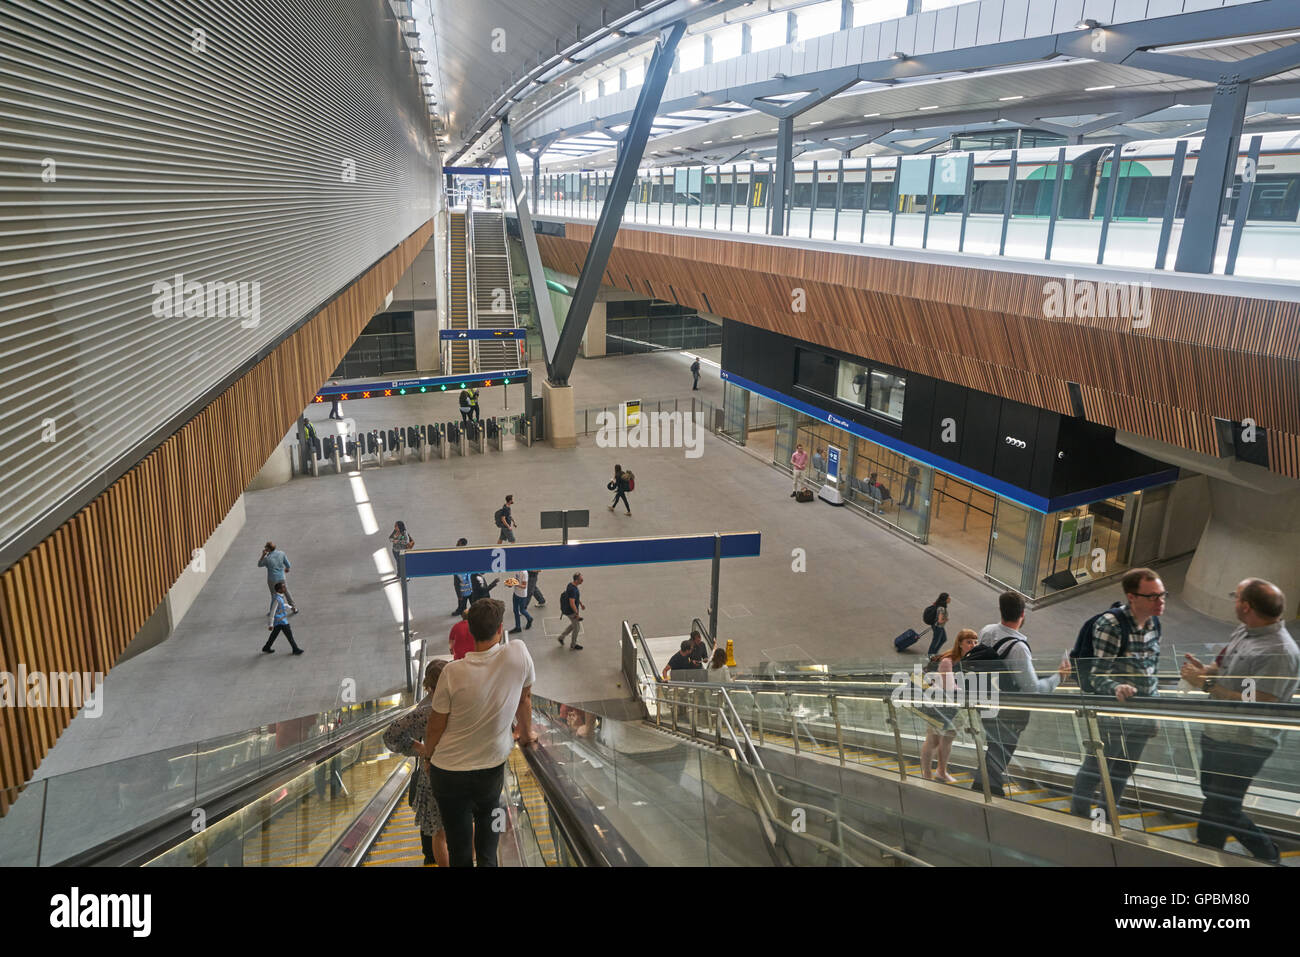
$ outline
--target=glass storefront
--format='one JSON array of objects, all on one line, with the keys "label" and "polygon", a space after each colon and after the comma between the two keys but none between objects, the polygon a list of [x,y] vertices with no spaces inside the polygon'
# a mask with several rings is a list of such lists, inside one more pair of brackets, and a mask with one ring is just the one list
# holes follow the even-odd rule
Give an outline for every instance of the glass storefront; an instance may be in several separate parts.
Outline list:
[{"label": "glass storefront", "polygon": [[[1108,576],[1154,559],[1168,487],[1133,493],[1046,515],[938,470],[874,442],[856,436],[727,382],[724,389],[725,434],[785,470],[796,443],[802,443],[810,457],[808,480],[821,485],[825,480],[826,447],[834,445],[841,450],[840,489],[848,505],[895,527],[971,570],[1034,598],[1056,592],[1065,582],[1063,571],[1077,582]],[[828,387],[852,396],[885,414],[901,407],[904,378],[842,361]],[[805,363],[802,371],[809,377],[825,374],[820,367]],[[1140,523],[1143,505],[1151,519]]]}]

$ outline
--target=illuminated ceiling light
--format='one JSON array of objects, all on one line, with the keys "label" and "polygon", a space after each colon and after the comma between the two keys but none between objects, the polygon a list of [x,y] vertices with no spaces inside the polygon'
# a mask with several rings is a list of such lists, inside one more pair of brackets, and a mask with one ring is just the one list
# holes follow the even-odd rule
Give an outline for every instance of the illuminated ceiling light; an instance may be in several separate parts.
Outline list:
[{"label": "illuminated ceiling light", "polygon": [[878,112],[871,113],[865,114],[864,113],[863,118],[871,118],[876,117],[882,115]]},{"label": "illuminated ceiling light", "polygon": [[900,51],[895,51],[889,55],[889,59],[897,61],[902,61],[908,59],[907,54]]},{"label": "illuminated ceiling light", "polygon": [[1101,25],[1096,19],[1088,18],[1084,18],[1077,22],[1075,26],[1077,30],[1087,30],[1098,29]]},{"label": "illuminated ceiling light", "polygon": [[707,140],[703,141],[703,145],[708,145],[713,143],[715,141],[711,140]]},{"label": "illuminated ceiling light", "polygon": [[822,120],[816,120],[809,123],[810,126],[820,125],[825,122]]},{"label": "illuminated ceiling light", "polygon": [[1085,92],[1090,92],[1107,90],[1116,88],[1114,84],[1107,84],[1109,85],[1104,85],[1085,88]]},{"label": "illuminated ceiling light", "polygon": [[1024,98],[1023,95],[1012,95],[1010,96],[999,97],[999,101],[1012,101],[1022,99]]},{"label": "illuminated ceiling light", "polygon": [[737,139],[742,138],[744,134],[736,134],[731,136],[732,139]]},{"label": "illuminated ceiling light", "polygon": [[933,105],[929,106],[919,107],[919,111],[925,111],[938,109],[940,107],[937,105]]}]

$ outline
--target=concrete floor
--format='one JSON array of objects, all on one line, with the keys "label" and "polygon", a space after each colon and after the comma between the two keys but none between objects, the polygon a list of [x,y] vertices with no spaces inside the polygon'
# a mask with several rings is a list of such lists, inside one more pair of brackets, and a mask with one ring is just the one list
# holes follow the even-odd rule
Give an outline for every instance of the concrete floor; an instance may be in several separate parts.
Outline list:
[{"label": "concrete floor", "polygon": [[[768,659],[889,660],[909,665],[919,657],[896,655],[890,639],[909,625],[920,629],[921,610],[940,590],[952,593],[950,635],[963,626],[979,627],[996,619],[996,589],[849,510],[792,501],[789,477],[723,440],[707,434],[698,460],[674,449],[602,450],[586,435],[572,451],[538,447],[305,478],[245,496],[247,524],[169,641],[114,668],[105,680],[103,716],[74,721],[38,770],[42,777],[335,707],[354,682],[358,701],[378,696],[403,684],[402,646],[387,537],[396,518],[406,522],[419,547],[448,547],[463,535],[476,545],[496,542],[492,515],[507,493],[514,495],[519,542],[559,541],[558,532],[538,530],[539,510],[590,508],[592,527],[577,537],[596,538],[755,530],[763,532],[762,556],[725,562],[721,580],[719,639],[733,639],[742,667]],[[569,572],[545,571],[540,582],[549,604],[524,636],[538,667],[537,693],[562,701],[612,699],[627,695],[618,667],[621,621],[637,622],[647,636],[684,634],[693,617],[706,617],[709,583],[708,563],[592,568],[586,574],[584,651],[563,649],[550,637],[561,629],[557,603]],[[573,377],[577,409],[626,399],[690,398],[689,359],[675,353],[578,361]],[[261,655],[268,600],[263,571],[254,565],[267,538],[281,544],[293,563],[289,585],[303,612],[291,620],[305,656]],[[1031,612],[1026,630],[1045,666],[1070,647],[1080,622],[1119,595],[1116,587]],[[458,418],[455,393],[354,402],[344,407],[361,428]],[[443,653],[454,604],[450,582],[442,578],[412,582],[413,630]],[[1175,590],[1166,619],[1167,644],[1196,645],[1225,638],[1231,629],[1184,607],[1177,597],[1184,566],[1169,570],[1165,583]],[[609,512],[605,483],[616,460],[637,473],[632,516]],[[706,365],[699,395],[720,405],[722,389],[715,366]],[[481,392],[484,415],[502,412],[506,397],[499,387]],[[331,425],[327,405],[308,410],[323,435]],[[512,385],[509,412],[519,411],[523,396]],[[793,571],[798,548],[806,554],[806,571]]]}]

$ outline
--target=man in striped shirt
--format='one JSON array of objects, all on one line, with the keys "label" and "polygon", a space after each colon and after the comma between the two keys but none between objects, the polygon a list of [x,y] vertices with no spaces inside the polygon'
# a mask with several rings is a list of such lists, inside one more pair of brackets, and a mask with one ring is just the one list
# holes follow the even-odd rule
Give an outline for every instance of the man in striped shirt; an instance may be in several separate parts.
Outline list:
[{"label": "man in striped shirt", "polygon": [[[1094,694],[1112,695],[1122,704],[1135,696],[1156,696],[1161,631],[1159,616],[1164,611],[1167,592],[1155,572],[1147,568],[1138,568],[1127,573],[1121,581],[1127,603],[1099,616],[1093,630],[1094,660],[1091,679]],[[1116,805],[1147,743],[1155,733],[1155,723],[1147,719],[1098,716],[1097,721]],[[1094,753],[1088,753],[1076,777],[1072,795],[1071,814],[1090,818],[1092,801],[1101,780],[1099,762]]]}]

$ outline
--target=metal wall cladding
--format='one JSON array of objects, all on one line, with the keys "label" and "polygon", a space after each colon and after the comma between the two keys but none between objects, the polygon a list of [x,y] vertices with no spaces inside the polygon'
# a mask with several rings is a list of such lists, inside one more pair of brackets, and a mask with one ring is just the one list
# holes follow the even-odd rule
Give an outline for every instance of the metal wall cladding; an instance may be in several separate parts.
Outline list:
[{"label": "metal wall cladding", "polygon": [[389,7],[383,0],[184,0],[5,0],[0,6],[0,417],[0,551],[5,566],[151,448],[214,391],[430,218],[434,183],[434,140],[416,73]]}]

